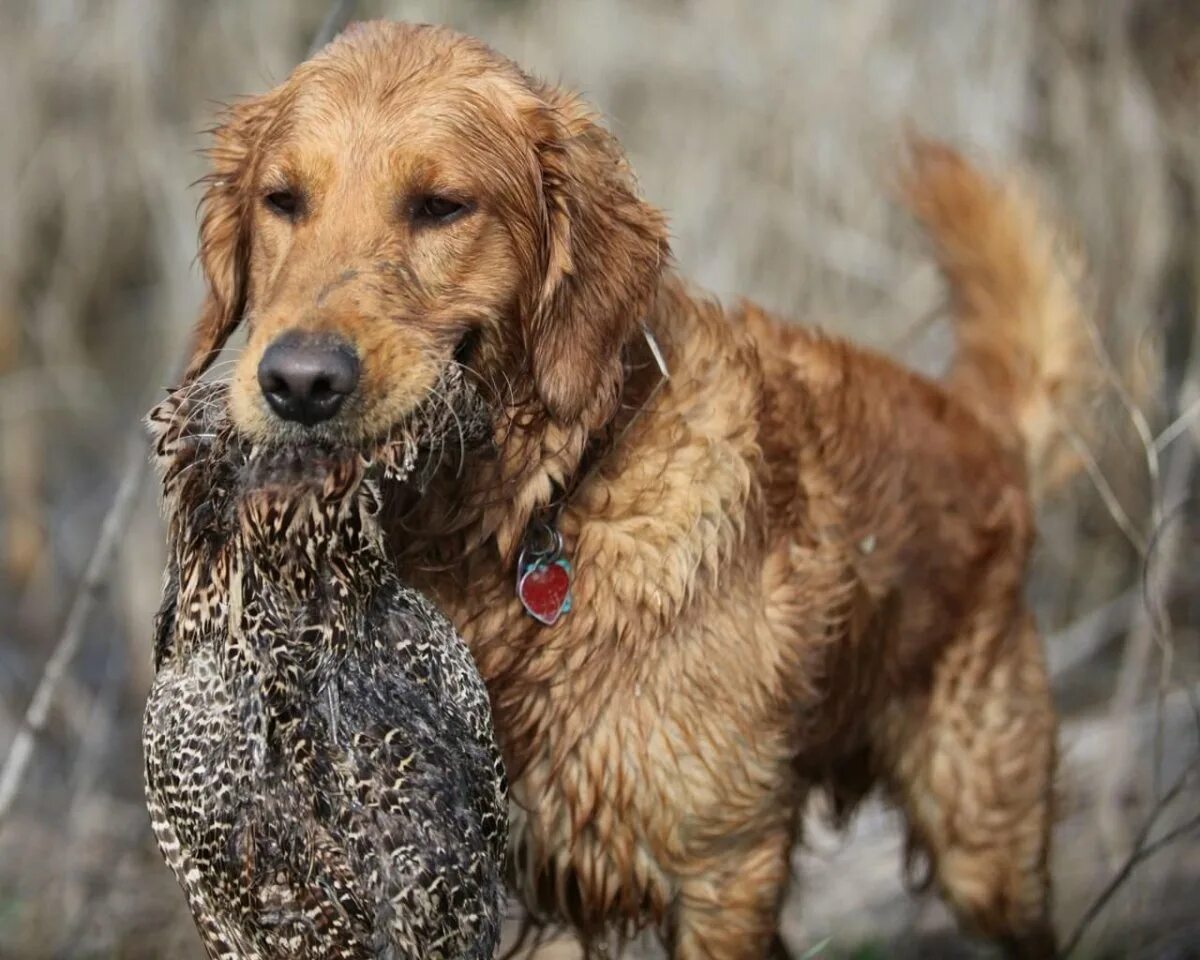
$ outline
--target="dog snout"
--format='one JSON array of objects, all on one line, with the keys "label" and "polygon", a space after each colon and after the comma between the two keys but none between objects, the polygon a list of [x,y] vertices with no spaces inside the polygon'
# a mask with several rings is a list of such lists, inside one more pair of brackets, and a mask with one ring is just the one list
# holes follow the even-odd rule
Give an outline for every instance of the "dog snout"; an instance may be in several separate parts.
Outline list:
[{"label": "dog snout", "polygon": [[265,350],[258,366],[257,377],[262,392],[269,406],[281,419],[309,426],[329,420],[336,415],[346,397],[353,393],[359,382],[360,364],[356,353],[350,345],[338,338],[291,331],[275,339]]}]

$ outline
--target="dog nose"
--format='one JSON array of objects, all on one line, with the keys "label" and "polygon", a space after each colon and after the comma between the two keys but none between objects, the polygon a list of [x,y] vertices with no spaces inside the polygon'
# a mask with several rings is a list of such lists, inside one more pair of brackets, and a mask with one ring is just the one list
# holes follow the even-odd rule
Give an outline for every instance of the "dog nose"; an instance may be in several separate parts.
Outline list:
[{"label": "dog nose", "polygon": [[261,390],[270,407],[280,418],[310,426],[330,419],[337,413],[345,398],[355,390],[359,379],[360,365],[355,351],[341,339],[292,331],[281,335],[266,348],[259,365],[257,375]]}]

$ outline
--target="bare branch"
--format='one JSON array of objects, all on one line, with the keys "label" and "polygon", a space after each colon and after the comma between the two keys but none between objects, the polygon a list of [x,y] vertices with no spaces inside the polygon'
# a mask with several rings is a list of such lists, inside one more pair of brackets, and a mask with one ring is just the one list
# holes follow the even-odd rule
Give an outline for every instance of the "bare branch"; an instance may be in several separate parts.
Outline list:
[{"label": "bare branch", "polygon": [[1064,433],[1080,457],[1087,473],[1113,519],[1142,558],[1146,556],[1148,545],[1147,537],[1137,526],[1124,508],[1087,443],[1078,432],[1064,425]]},{"label": "bare branch", "polygon": [[1130,587],[1119,595],[1085,614],[1069,625],[1047,637],[1044,645],[1048,668],[1052,678],[1058,678],[1090,660],[1101,647],[1127,631],[1137,609],[1140,598],[1138,587]]},{"label": "bare branch", "polygon": [[318,52],[343,29],[353,12],[355,5],[355,0],[336,0],[330,6],[308,49],[306,57],[310,58]]},{"label": "bare branch", "polygon": [[1159,433],[1154,442],[1155,449],[1160,453],[1187,429],[1191,420],[1200,417],[1200,398],[1198,398],[1173,421]]},{"label": "bare branch", "polygon": [[[126,529],[148,469],[148,459],[144,440],[140,428],[131,443],[126,463],[114,498],[106,514],[82,580],[73,598],[64,628],[44,670],[0,774],[0,830],[4,826],[31,760],[38,735],[44,730],[55,695],[82,642],[84,630],[99,593],[112,569],[112,560],[120,537]],[[354,10],[354,0],[334,0],[310,45],[308,56],[320,50],[344,25]]]},{"label": "bare branch", "polygon": [[[1143,449],[1151,491],[1156,493],[1159,488],[1160,465],[1158,448],[1147,418],[1134,399],[1116,367],[1093,318],[1085,314],[1084,321],[1106,380],[1117,396],[1138,436]],[[1155,496],[1151,506],[1151,526],[1157,526],[1161,519],[1161,501]]]},{"label": "bare branch", "polygon": [[1200,827],[1200,815],[1193,816],[1154,841],[1149,843],[1149,837],[1162,814],[1186,786],[1200,761],[1193,761],[1179,775],[1171,787],[1157,802],[1139,833],[1133,848],[1126,860],[1085,912],[1059,956],[1066,959],[1077,949],[1088,928],[1139,865],[1179,838]]},{"label": "bare branch", "polygon": [[112,559],[121,536],[125,531],[147,471],[148,462],[144,441],[140,435],[132,441],[124,470],[114,498],[107,512],[81,582],[74,596],[63,631],[48,661],[0,774],[0,828],[4,825],[32,757],[36,739],[45,727],[55,694],[82,641],[85,627],[100,591],[112,569]]}]

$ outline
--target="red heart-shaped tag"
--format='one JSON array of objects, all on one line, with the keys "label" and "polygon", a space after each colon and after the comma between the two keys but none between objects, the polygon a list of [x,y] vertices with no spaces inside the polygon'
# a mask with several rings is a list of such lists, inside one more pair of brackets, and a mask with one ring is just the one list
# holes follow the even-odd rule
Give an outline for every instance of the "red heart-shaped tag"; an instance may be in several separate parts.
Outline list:
[{"label": "red heart-shaped tag", "polygon": [[565,564],[561,560],[551,563],[532,567],[521,576],[517,588],[518,597],[528,613],[545,625],[553,625],[569,607],[570,587],[570,576]]}]

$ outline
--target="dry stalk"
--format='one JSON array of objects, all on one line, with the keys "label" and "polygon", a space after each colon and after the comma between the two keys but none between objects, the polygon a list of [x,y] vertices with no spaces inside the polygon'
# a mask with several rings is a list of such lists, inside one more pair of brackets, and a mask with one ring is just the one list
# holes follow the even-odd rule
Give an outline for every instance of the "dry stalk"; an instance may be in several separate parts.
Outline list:
[{"label": "dry stalk", "polygon": [[1154,442],[1155,449],[1161,454],[1170,444],[1187,430],[1191,421],[1200,418],[1200,398],[1197,398],[1173,421],[1159,433]]},{"label": "dry stalk", "polygon": [[[125,532],[148,470],[145,440],[140,425],[130,447],[116,492],[105,516],[82,579],[73,597],[64,628],[46,665],[0,773],[0,829],[4,827],[33,756],[38,737],[45,728],[53,702],[67,670],[81,646],[85,628],[100,593],[114,569],[112,560],[121,537]],[[354,8],[354,0],[336,0],[329,8],[309,48],[309,57],[322,48],[346,22]]]},{"label": "dry stalk", "polygon": [[74,658],[82,642],[85,627],[101,590],[113,570],[112,557],[125,530],[147,471],[145,443],[140,430],[132,442],[116,493],[106,515],[83,577],[74,595],[63,631],[47,663],[0,775],[0,829],[4,825],[33,754],[37,738],[45,727],[55,695],[68,667]]},{"label": "dry stalk", "polygon": [[[1164,515],[1161,505],[1155,513],[1161,518],[1147,544],[1142,563],[1143,573],[1142,603],[1138,607],[1126,643],[1110,708],[1114,720],[1125,720],[1130,717],[1145,688],[1154,651],[1158,651],[1160,668],[1156,691],[1160,701],[1169,683],[1174,660],[1170,624],[1164,611],[1158,611],[1150,596],[1151,566],[1159,568],[1155,579],[1169,585],[1177,567],[1183,538],[1177,524],[1173,523],[1177,513],[1175,509]],[[1122,731],[1112,745],[1112,760],[1097,799],[1097,819],[1101,834],[1112,858],[1126,845],[1128,833],[1121,816],[1122,794],[1134,758],[1131,738]],[[1195,447],[1188,446],[1178,450],[1169,461],[1161,490],[1155,490],[1156,502],[1185,503],[1195,464]],[[1161,752],[1161,744],[1156,741],[1156,756]]]},{"label": "dry stalk", "polygon": [[1087,930],[1137,868],[1141,864],[1172,843],[1200,827],[1200,814],[1193,816],[1153,841],[1149,839],[1162,814],[1183,791],[1200,765],[1200,756],[1182,770],[1169,789],[1159,798],[1138,834],[1132,850],[1104,888],[1087,909],[1061,951],[1061,957],[1068,958],[1078,947]]}]

